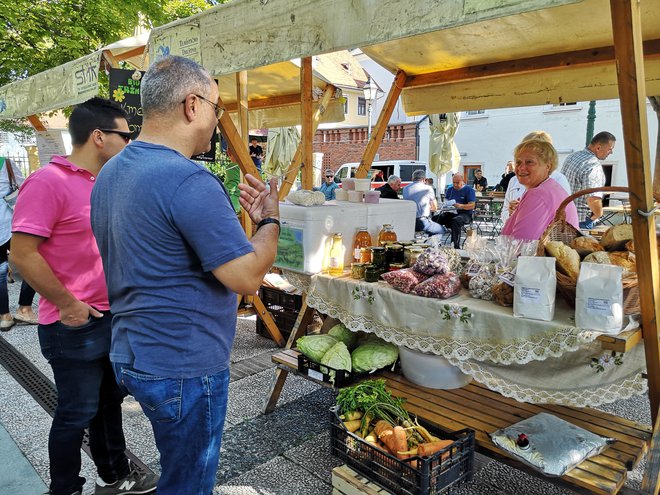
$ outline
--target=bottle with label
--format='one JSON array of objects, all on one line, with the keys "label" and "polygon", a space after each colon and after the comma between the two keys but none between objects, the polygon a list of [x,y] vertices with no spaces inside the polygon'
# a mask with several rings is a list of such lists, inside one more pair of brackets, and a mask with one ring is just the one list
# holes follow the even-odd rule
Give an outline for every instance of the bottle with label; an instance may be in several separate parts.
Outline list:
[{"label": "bottle with label", "polygon": [[332,276],[339,276],[343,275],[344,265],[344,249],[342,235],[341,233],[334,233],[330,250],[328,264],[328,273]]},{"label": "bottle with label", "polygon": [[361,248],[371,247],[372,243],[371,237],[366,227],[359,227],[354,239],[353,248],[353,262],[361,262]]},{"label": "bottle with label", "polygon": [[382,228],[378,235],[378,245],[380,246],[383,241],[397,241],[397,236],[391,224],[383,224]]}]

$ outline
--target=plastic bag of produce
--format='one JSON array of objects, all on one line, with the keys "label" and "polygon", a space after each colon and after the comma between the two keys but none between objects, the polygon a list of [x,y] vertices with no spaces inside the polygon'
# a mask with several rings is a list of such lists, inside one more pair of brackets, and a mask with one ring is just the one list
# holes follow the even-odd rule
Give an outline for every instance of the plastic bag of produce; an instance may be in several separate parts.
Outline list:
[{"label": "plastic bag of produce", "polygon": [[411,268],[407,268],[405,269],[397,270],[385,273],[380,276],[395,289],[405,293],[410,293],[414,288],[417,285],[428,278],[428,275],[416,271]]},{"label": "plastic bag of produce", "polygon": [[391,365],[395,363],[398,357],[398,346],[381,340],[380,342],[372,341],[361,345],[356,348],[351,355],[353,371],[358,373],[367,372],[371,372]]},{"label": "plastic bag of produce", "polygon": [[434,248],[429,248],[419,256],[414,266],[412,267],[415,271],[423,273],[427,275],[442,274],[448,273],[450,271],[448,258],[445,252],[439,250]]},{"label": "plastic bag of produce", "polygon": [[328,350],[338,343],[338,339],[329,335],[310,335],[301,337],[296,341],[296,345],[302,354],[317,363],[321,363],[321,360]]},{"label": "plastic bag of produce", "polygon": [[338,324],[334,326],[328,331],[328,335],[332,336],[346,345],[349,350],[353,349],[357,344],[357,334],[351,331],[342,323],[338,323]]},{"label": "plastic bag of produce", "polygon": [[459,293],[461,289],[461,283],[458,275],[451,273],[446,274],[435,275],[414,287],[413,293],[420,296],[433,298],[446,299]]}]

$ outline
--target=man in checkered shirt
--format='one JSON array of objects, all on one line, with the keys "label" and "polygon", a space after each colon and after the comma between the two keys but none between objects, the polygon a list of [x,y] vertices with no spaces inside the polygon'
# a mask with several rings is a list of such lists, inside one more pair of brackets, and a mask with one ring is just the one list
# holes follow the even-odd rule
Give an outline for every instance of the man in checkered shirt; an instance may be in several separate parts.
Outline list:
[{"label": "man in checkered shirt", "polygon": [[[571,154],[565,159],[561,171],[567,177],[573,193],[589,188],[604,187],[606,180],[600,160],[604,160],[612,153],[616,140],[615,136],[609,132],[603,131],[595,135],[588,146],[584,149]],[[579,225],[580,229],[591,229],[603,214],[602,199],[602,193],[593,193],[592,195],[582,196],[575,200],[578,213]]]}]

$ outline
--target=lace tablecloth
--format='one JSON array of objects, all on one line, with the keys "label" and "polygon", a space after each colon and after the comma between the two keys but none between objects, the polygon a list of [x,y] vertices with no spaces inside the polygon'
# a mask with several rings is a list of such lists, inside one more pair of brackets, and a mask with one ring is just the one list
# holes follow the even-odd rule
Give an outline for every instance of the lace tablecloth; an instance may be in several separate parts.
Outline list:
[{"label": "lace tablecloth", "polygon": [[623,355],[604,350],[596,339],[599,333],[575,327],[572,310],[562,301],[558,299],[554,320],[549,322],[513,317],[511,308],[502,307],[490,302],[472,298],[466,290],[448,300],[425,298],[396,291],[384,282],[367,283],[346,277],[334,278],[324,275],[316,275],[311,278],[307,293],[307,304],[320,312],[339,319],[351,330],[374,333],[385,340],[409,348],[441,355],[483,384],[505,395],[527,402],[567,404],[577,406],[596,405],[646,392],[646,381],[640,377],[645,368],[643,345],[638,345]]}]

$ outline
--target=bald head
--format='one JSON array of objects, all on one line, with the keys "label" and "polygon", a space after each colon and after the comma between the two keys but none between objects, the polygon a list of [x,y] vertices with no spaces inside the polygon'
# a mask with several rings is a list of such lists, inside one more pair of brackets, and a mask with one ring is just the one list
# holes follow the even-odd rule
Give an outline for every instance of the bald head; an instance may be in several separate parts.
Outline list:
[{"label": "bald head", "polygon": [[462,188],[465,184],[463,175],[461,174],[454,174],[452,178],[452,184],[454,188],[454,189],[458,189]]}]

